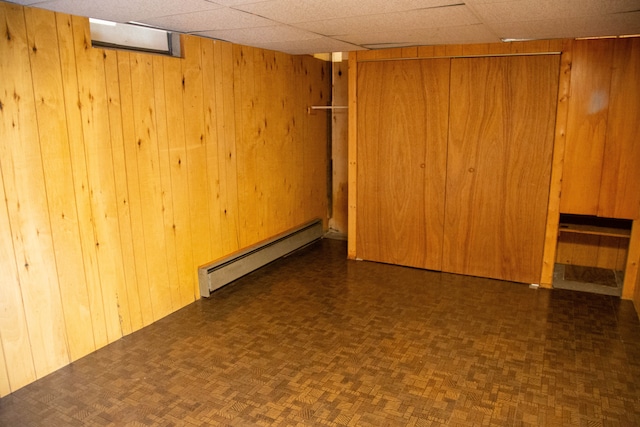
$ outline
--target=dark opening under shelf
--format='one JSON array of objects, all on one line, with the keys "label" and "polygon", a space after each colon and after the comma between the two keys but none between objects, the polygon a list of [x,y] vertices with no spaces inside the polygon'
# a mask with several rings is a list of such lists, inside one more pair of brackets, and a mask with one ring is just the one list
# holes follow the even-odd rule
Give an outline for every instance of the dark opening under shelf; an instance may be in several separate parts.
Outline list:
[{"label": "dark opening under shelf", "polygon": [[562,214],[560,218],[559,231],[567,233],[590,234],[594,235],[620,237],[629,238],[631,233],[631,221],[627,220],[595,217],[590,216]]}]

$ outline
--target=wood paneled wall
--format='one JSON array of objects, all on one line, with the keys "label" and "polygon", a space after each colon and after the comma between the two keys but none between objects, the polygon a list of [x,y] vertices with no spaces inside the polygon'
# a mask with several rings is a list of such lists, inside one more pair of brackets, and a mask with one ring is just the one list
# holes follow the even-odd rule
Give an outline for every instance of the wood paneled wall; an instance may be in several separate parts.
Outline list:
[{"label": "wood paneled wall", "polygon": [[[330,231],[335,235],[346,237],[348,229],[348,167],[347,163],[348,153],[348,109],[338,108],[332,111],[332,121],[331,125],[332,133],[332,186],[331,213],[329,223]],[[332,63],[332,101],[334,106],[343,107],[348,105],[348,62],[346,61]]]},{"label": "wood paneled wall", "polygon": [[183,58],[91,48],[88,19],[0,2],[0,365],[0,397],[7,394],[198,299],[196,267],[319,216],[326,220],[327,116],[307,114],[307,105],[326,104],[331,86],[328,64],[310,57],[299,57],[194,37],[182,38]]}]

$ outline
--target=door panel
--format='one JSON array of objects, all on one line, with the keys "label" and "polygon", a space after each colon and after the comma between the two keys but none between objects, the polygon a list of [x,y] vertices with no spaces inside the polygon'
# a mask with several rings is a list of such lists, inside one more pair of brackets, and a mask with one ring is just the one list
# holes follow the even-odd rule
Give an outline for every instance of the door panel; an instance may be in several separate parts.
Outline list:
[{"label": "door panel", "polygon": [[441,266],[448,113],[449,59],[366,62],[358,65],[358,132],[357,257],[368,260],[439,270]]},{"label": "door panel", "polygon": [[611,61],[615,40],[586,40],[575,43],[572,52],[571,85],[571,95],[568,102],[568,111],[561,200],[560,209],[563,213],[597,215],[607,126],[607,119],[609,112],[609,101],[611,77]]},{"label": "door panel", "polygon": [[605,217],[633,219],[640,219],[640,144],[638,140],[640,133],[640,77],[640,37],[616,40],[613,59],[613,71],[611,83],[611,100],[609,109],[602,177],[598,215]]},{"label": "door panel", "polygon": [[451,67],[450,111],[443,252],[443,271],[536,284],[540,281],[549,190],[558,83],[559,55],[505,57],[463,58],[452,59]]}]

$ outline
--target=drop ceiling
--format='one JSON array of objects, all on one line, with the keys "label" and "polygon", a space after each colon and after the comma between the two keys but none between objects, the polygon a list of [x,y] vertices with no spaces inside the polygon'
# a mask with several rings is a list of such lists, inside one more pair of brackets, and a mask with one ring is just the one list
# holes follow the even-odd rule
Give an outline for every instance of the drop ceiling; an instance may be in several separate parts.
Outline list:
[{"label": "drop ceiling", "polygon": [[262,0],[10,0],[15,3],[83,16],[118,22],[136,22],[176,32],[191,34],[295,54],[309,54],[421,45],[499,42],[503,39],[529,39],[574,38],[640,34],[640,0]]}]

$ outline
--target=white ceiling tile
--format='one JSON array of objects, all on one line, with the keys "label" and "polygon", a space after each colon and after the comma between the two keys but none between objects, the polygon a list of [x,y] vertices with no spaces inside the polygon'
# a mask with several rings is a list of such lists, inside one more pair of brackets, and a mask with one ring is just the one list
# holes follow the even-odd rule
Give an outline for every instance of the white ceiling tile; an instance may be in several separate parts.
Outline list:
[{"label": "white ceiling tile", "polygon": [[289,24],[303,22],[332,19],[336,18],[379,14],[400,11],[413,11],[453,4],[461,4],[462,0],[398,0],[394,1],[382,0],[369,0],[365,2],[358,0],[270,0],[250,4],[240,5],[235,8],[271,19],[275,21]]},{"label": "white ceiling tile", "polygon": [[342,52],[358,50],[362,50],[362,47],[348,43],[325,37],[319,37],[314,39],[299,41],[277,42],[260,42],[254,46],[283,52],[294,55],[336,52]]},{"label": "white ceiling tile", "polygon": [[409,30],[399,30],[387,32],[380,32],[352,34],[340,37],[341,40],[373,49],[381,47],[389,44],[409,46],[414,45],[462,44],[467,43],[484,43],[499,42],[500,40],[492,31],[482,24],[477,24],[459,27],[428,28]]},{"label": "white ceiling tile", "polygon": [[307,30],[321,34],[331,36],[356,33],[389,32],[400,29],[432,28],[448,26],[465,26],[479,23],[478,19],[464,6],[455,6],[443,8],[406,12],[371,15],[363,19],[359,17],[349,17],[320,21],[300,23],[296,25]]},{"label": "white ceiling tile", "polygon": [[568,18],[572,17],[597,16],[612,14],[640,9],[640,0],[561,0],[519,0],[486,2],[481,0],[468,0],[467,2],[484,22],[488,23],[534,21],[548,19],[553,20],[559,17]]},{"label": "white ceiling tile", "polygon": [[266,43],[300,41],[317,39],[319,35],[285,25],[279,25],[275,26],[268,26],[256,28],[247,28],[206,31],[195,33],[194,34],[222,40],[233,40],[237,43],[241,44],[254,46],[259,42]]},{"label": "white ceiling tile", "polygon": [[62,12],[72,13],[76,15],[120,22],[140,21],[151,17],[171,15],[178,13],[196,12],[208,10],[222,7],[205,0],[182,0],[178,2],[171,0],[113,0],[91,1],[67,0],[49,0],[36,5],[39,7]]},{"label": "white ceiling tile", "polygon": [[494,31],[502,38],[524,38],[531,39],[590,37],[640,34],[640,12],[604,16],[602,17],[558,18],[554,20],[513,22],[493,24]]},{"label": "white ceiling tile", "polygon": [[245,4],[261,2],[262,1],[270,1],[268,0],[206,0],[206,1],[228,7]]},{"label": "white ceiling tile", "polygon": [[146,24],[175,31],[190,33],[214,30],[222,30],[268,26],[272,26],[273,22],[263,18],[247,13],[223,7],[218,9],[202,11],[193,13],[174,15],[148,19],[140,21]]}]

